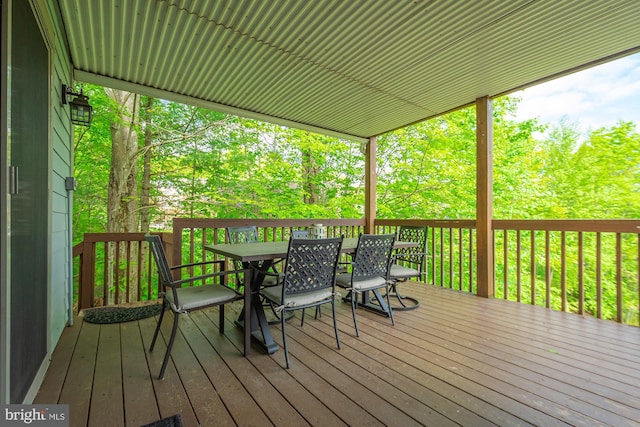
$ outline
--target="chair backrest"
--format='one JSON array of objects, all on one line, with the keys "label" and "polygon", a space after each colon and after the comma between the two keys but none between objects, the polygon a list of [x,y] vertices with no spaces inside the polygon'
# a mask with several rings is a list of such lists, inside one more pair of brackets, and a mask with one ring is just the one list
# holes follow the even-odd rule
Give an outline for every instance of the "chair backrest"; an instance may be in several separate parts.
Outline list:
[{"label": "chair backrest", "polygon": [[145,235],[145,239],[148,243],[157,267],[160,280],[162,286],[169,286],[173,281],[171,271],[161,239],[159,235]]},{"label": "chair backrest", "polygon": [[244,243],[256,243],[259,241],[258,236],[258,231],[256,226],[243,226],[241,227],[228,227],[227,232],[229,243],[233,244]]},{"label": "chair backrest", "polygon": [[335,287],[335,277],[343,239],[343,237],[323,239],[290,239],[284,274],[283,287],[283,299],[289,294],[297,294]]},{"label": "chair backrest", "polygon": [[357,281],[375,277],[388,277],[391,255],[393,249],[395,238],[395,233],[378,235],[366,234],[360,234],[358,243],[352,264],[352,280]]},{"label": "chair backrest", "polygon": [[309,237],[309,231],[307,230],[292,230],[291,233],[291,239],[308,239]]},{"label": "chair backrest", "polygon": [[396,253],[396,260],[408,261],[413,264],[419,266],[418,270],[422,272],[422,267],[424,262],[427,249],[427,244],[428,226],[401,226],[398,231],[398,235],[397,240],[418,243],[418,246],[407,248],[399,248]]}]

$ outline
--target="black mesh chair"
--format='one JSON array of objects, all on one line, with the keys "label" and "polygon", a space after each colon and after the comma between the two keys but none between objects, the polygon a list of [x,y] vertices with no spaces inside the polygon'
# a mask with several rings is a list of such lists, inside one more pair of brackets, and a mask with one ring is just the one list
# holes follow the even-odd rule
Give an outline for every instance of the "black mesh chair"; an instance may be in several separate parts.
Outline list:
[{"label": "black mesh chair", "polygon": [[[229,243],[234,244],[255,243],[259,243],[259,236],[257,226],[241,226],[239,227],[227,227],[227,236]],[[274,262],[270,269],[270,273],[262,272],[262,280],[261,287],[265,287],[276,286],[280,283],[281,277],[275,264],[280,264],[284,259],[279,259]],[[271,324],[279,322],[280,316],[270,302],[262,298],[263,302],[263,306],[270,308],[272,314],[267,321]],[[243,274],[237,272],[236,277],[237,288],[240,289],[244,286],[244,281]],[[239,271],[246,267],[241,261],[233,260],[233,266],[234,270]]]},{"label": "black mesh chair", "polygon": [[[240,227],[227,227],[227,235],[229,243],[234,244],[253,243],[257,243],[259,242],[257,226],[242,226]],[[265,276],[262,286],[274,286],[278,284],[278,277],[277,276]],[[233,264],[236,271],[242,270],[243,266],[241,261],[235,260],[234,259]],[[238,287],[244,286],[242,278],[237,274],[237,279]],[[277,273],[276,269],[272,266],[272,270]]]},{"label": "black mesh chair", "polygon": [[257,227],[253,226],[244,226],[240,227],[227,227],[227,234],[229,243],[235,244],[242,243],[256,243],[259,241]]},{"label": "black mesh chair", "polygon": [[307,230],[302,230],[298,229],[300,230],[292,230],[291,233],[291,238],[294,239],[308,239],[309,237],[309,231]]},{"label": "black mesh chair", "polygon": [[401,226],[398,231],[398,240],[418,243],[416,247],[399,248],[396,253],[394,258],[394,262],[391,266],[389,274],[391,295],[396,297],[400,305],[393,308],[397,310],[410,310],[419,307],[419,301],[415,298],[408,296],[401,295],[398,289],[398,285],[410,279],[414,278],[418,280],[425,274],[425,270],[427,251],[427,243],[428,227],[424,226]]},{"label": "black mesh chair", "polygon": [[338,348],[340,349],[340,343],[337,326],[335,307],[335,291],[336,269],[342,245],[342,237],[326,239],[290,239],[284,270],[282,285],[265,288],[261,291],[262,295],[282,311],[281,320],[286,365],[289,369],[289,360],[285,326],[286,312],[311,307],[316,307],[330,302],[332,306],[334,329]]},{"label": "black mesh chair", "polygon": [[166,309],[170,308],[174,315],[173,327],[159,375],[159,379],[163,378],[178,329],[179,315],[214,306],[219,306],[219,332],[224,334],[224,304],[232,302],[243,297],[238,292],[222,284],[205,284],[189,287],[180,287],[184,284],[196,282],[215,277],[221,277],[233,272],[220,271],[202,275],[175,280],[171,272],[189,267],[203,266],[209,264],[222,264],[218,261],[205,262],[181,265],[170,267],[160,237],[156,235],[146,235],[145,239],[148,243],[156,264],[161,285],[163,289],[162,296],[163,309],[160,314],[150,347],[149,351],[153,351]]},{"label": "black mesh chair", "polygon": [[388,277],[392,252],[395,238],[395,234],[374,235],[368,234],[361,234],[358,243],[351,265],[351,272],[338,274],[336,280],[337,285],[344,288],[350,292],[349,298],[352,305],[352,312],[356,334],[359,337],[359,332],[356,317],[356,306],[359,294],[386,288],[387,304],[383,309],[391,319],[394,326],[393,312],[389,303],[389,296]]}]

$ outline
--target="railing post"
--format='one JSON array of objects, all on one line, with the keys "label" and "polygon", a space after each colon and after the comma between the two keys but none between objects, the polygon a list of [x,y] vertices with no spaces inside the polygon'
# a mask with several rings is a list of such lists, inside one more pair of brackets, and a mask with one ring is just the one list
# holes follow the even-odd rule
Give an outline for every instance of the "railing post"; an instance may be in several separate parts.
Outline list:
[{"label": "railing post", "polygon": [[78,311],[92,306],[93,302],[93,298],[95,277],[95,242],[86,242],[86,237],[83,243],[82,256],[82,260],[80,264],[80,282],[78,300]]},{"label": "railing post", "polygon": [[476,160],[477,166],[477,192],[476,220],[477,242],[477,295],[484,297],[494,297],[494,252],[492,222],[492,159],[493,139],[492,100],[486,96],[476,100],[477,129],[476,133],[477,143],[477,156]]},{"label": "railing post", "polygon": [[371,137],[366,145],[365,153],[365,233],[369,233],[371,234],[375,232],[374,223],[375,223],[376,203],[376,184],[377,180],[376,171],[376,156],[377,148],[376,137]]},{"label": "railing post", "polygon": [[[172,228],[173,244],[173,258],[171,261],[175,265],[182,264],[181,252],[182,244],[182,231],[183,229],[180,223],[180,218],[174,218],[172,222],[173,226]],[[174,278],[178,279],[177,275],[180,274],[178,271],[174,271]]]},{"label": "railing post", "polygon": [[173,260],[175,255],[174,253],[173,234],[164,232],[160,233],[163,244],[167,255],[167,259],[170,265],[176,265],[181,263],[178,261],[174,262]]}]

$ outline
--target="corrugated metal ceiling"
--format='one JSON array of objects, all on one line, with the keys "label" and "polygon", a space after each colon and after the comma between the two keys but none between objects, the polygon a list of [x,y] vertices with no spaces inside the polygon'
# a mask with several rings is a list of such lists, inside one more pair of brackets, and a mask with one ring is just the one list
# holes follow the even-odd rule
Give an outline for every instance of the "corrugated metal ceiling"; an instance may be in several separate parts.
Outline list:
[{"label": "corrugated metal ceiling", "polygon": [[416,1],[394,0],[239,0],[223,1],[195,0],[58,0],[77,79],[205,106],[223,111],[358,140],[380,134],[473,103],[477,97],[500,95],[545,79],[640,50],[640,1],[630,0],[503,0],[450,0]]}]

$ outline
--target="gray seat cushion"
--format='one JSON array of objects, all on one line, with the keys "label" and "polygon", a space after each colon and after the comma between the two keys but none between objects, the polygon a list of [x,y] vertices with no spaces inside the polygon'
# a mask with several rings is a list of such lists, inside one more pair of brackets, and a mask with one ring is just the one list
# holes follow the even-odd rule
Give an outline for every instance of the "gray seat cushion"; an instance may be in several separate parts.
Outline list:
[{"label": "gray seat cushion", "polygon": [[280,285],[266,288],[261,291],[261,294],[266,297],[277,305],[284,305],[288,308],[293,308],[297,306],[302,306],[329,299],[332,294],[332,290],[328,288],[309,292],[287,295],[286,297],[286,304],[282,304],[282,286]]},{"label": "gray seat cushion", "polygon": [[336,285],[341,286],[339,287],[349,288],[353,287],[356,291],[362,291],[375,288],[382,286],[386,283],[386,279],[382,277],[376,277],[364,280],[351,282],[352,277],[351,273],[343,273],[336,276]]},{"label": "gray seat cushion", "polygon": [[219,285],[205,285],[201,286],[187,287],[177,289],[178,299],[180,305],[176,306],[173,300],[173,293],[167,290],[165,297],[175,311],[189,311],[198,308],[221,303],[227,301],[231,301],[238,298],[238,294],[229,288]]},{"label": "gray seat cushion", "polygon": [[264,280],[263,281],[262,286],[269,287],[278,285],[279,281],[279,279],[278,277],[270,276],[265,276]]},{"label": "gray seat cushion", "polygon": [[390,273],[389,274],[391,278],[405,278],[416,277],[420,276],[420,272],[418,270],[411,268],[395,264],[393,264],[390,269]]}]

